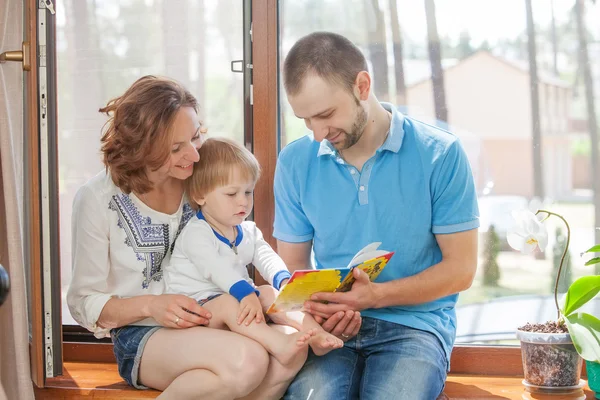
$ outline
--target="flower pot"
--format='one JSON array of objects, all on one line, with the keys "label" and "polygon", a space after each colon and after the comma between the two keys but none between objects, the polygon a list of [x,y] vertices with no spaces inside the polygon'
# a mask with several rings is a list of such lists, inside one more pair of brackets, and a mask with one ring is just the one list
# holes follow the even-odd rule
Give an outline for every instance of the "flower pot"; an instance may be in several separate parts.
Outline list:
[{"label": "flower pot", "polygon": [[596,398],[600,400],[600,363],[594,362],[586,361],[586,365],[588,380],[588,384],[590,389],[595,392]]},{"label": "flower pot", "polygon": [[564,332],[560,334],[528,332],[517,330],[517,336],[521,343],[521,350],[525,380],[528,384],[540,387],[574,387],[580,384],[582,360],[576,351],[569,334]]}]

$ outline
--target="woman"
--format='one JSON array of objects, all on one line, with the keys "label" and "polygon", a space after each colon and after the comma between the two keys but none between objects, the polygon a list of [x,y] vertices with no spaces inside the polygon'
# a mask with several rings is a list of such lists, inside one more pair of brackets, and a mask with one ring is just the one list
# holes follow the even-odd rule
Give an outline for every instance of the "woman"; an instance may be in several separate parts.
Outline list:
[{"label": "woman", "polygon": [[305,361],[306,354],[301,354],[294,365],[285,368],[269,359],[267,352],[256,342],[231,332],[205,328],[211,314],[186,295],[163,294],[162,268],[169,262],[174,241],[185,224],[195,214],[184,197],[184,180],[191,176],[205,130],[197,118],[197,101],[188,91],[172,80],[150,76],[138,80],[121,96],[110,101],[101,111],[109,116],[101,142],[105,170],[93,178],[78,191],[73,206],[73,278],[67,296],[68,305],[75,320],[99,337],[111,335],[120,375],[133,387],[162,389],[161,399],[231,399],[244,397],[262,399],[280,396]]}]

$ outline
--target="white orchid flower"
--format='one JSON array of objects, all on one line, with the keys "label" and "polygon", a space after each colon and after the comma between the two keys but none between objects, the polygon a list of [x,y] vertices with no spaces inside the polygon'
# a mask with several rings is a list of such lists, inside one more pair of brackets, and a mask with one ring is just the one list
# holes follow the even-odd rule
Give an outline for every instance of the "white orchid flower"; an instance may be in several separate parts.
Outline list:
[{"label": "white orchid flower", "polygon": [[543,252],[548,243],[548,233],[545,226],[543,225],[535,214],[527,210],[518,210],[511,213],[516,222],[515,229],[507,234],[507,240],[509,245],[514,249],[520,251],[524,254],[529,254],[533,252],[537,246]]}]

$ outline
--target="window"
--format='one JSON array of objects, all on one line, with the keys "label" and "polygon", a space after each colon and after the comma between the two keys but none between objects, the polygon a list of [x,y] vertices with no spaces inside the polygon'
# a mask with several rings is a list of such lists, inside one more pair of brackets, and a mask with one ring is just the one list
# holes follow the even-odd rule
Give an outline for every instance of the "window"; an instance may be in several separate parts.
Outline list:
[{"label": "window", "polygon": [[[460,137],[470,158],[480,196],[482,222],[479,271],[474,286],[460,297],[458,343],[511,343],[515,327],[530,317],[516,312],[527,309],[552,314],[551,286],[552,252],[547,250],[546,258],[521,255],[507,249],[500,232],[501,247],[496,259],[500,268],[500,278],[495,285],[483,285],[486,251],[490,248],[489,225],[500,228],[510,223],[509,211],[517,207],[534,207],[533,168],[562,172],[562,178],[555,182],[555,173],[546,172],[544,198],[555,211],[562,212],[574,224],[571,251],[573,277],[587,272],[577,254],[599,239],[594,237],[594,213],[583,77],[577,77],[577,40],[571,11],[574,1],[554,2],[557,27],[560,33],[558,64],[559,76],[550,76],[563,84],[556,104],[561,122],[554,127],[556,141],[542,140],[543,165],[533,166],[531,130],[529,122],[528,61],[523,1],[481,3],[474,0],[435,0],[438,31],[440,35],[450,129]],[[242,75],[230,73],[230,61],[242,58],[242,2],[230,0],[183,1],[172,4],[162,0],[57,0],[57,30],[61,251],[63,296],[70,278],[70,219],[72,198],[78,187],[102,168],[98,150],[102,116],[95,111],[113,96],[120,94],[135,78],[148,73],[169,75],[185,83],[200,100],[202,117],[213,134],[231,134],[240,141],[244,132]],[[423,2],[410,0],[244,1],[253,5],[254,99],[255,152],[265,170],[260,183],[263,197],[255,206],[267,211],[256,220],[267,238],[272,224],[272,175],[276,157],[275,120],[280,122],[278,143],[283,146],[307,132],[303,122],[294,117],[282,91],[276,92],[275,70],[295,40],[314,30],[329,30],[342,33],[358,44],[368,57],[371,69],[376,72],[378,97],[403,107],[403,113],[435,123]],[[550,4],[544,0],[532,0],[538,41],[539,70],[550,71],[549,48]],[[592,73],[597,87],[600,81],[600,68],[597,63],[599,28],[600,6],[586,2],[587,27],[591,38],[589,45]],[[403,46],[402,60],[394,54],[394,17],[396,13]],[[397,70],[403,65],[407,97],[399,90]],[[74,324],[63,298],[63,324]],[[577,143],[569,134],[576,125]],[[550,233],[560,224],[550,220]],[[279,7],[279,31],[274,29]],[[500,316],[489,321],[480,316]],[[537,300],[541,307],[530,307]],[[394,3],[398,13],[391,12]],[[508,319],[507,309],[514,314]]]},{"label": "window", "polygon": [[244,97],[243,74],[231,72],[231,61],[243,58],[243,2],[226,0],[168,2],[164,0],[95,1],[85,0],[59,0],[56,6],[57,18],[58,102],[59,115],[58,128],[60,225],[63,325],[76,324],[70,315],[66,302],[66,293],[71,277],[71,205],[78,188],[103,168],[99,152],[101,128],[107,119],[96,111],[112,98],[119,95],[139,77],[149,74],[169,76],[182,82],[199,100],[201,118],[212,135],[227,136],[244,141]]},{"label": "window", "polygon": [[[598,242],[591,185],[583,191],[573,186],[571,142],[567,121],[571,118],[585,118],[584,86],[581,75],[577,85],[572,88],[578,69],[576,26],[572,10],[575,1],[559,2],[533,0],[533,15],[536,29],[537,59],[542,126],[541,143],[534,143],[531,120],[529,57],[527,46],[526,8],[524,1],[435,0],[436,20],[441,49],[448,122],[436,120],[433,97],[440,88],[432,88],[425,7],[423,1],[403,0],[359,0],[303,1],[279,0],[280,63],[297,39],[313,31],[325,30],[342,34],[358,45],[367,57],[374,82],[374,91],[378,99],[396,104],[401,111],[412,117],[443,126],[459,137],[469,157],[479,195],[481,219],[479,268],[473,287],[459,296],[457,343],[515,344],[515,330],[526,322],[543,322],[556,318],[553,295],[553,282],[565,239],[565,228],[557,218],[547,220],[551,240],[545,252],[527,256],[511,250],[506,241],[507,232],[513,224],[510,211],[520,208],[535,210],[546,207],[565,216],[571,223],[570,265],[563,283],[590,272],[578,254]],[[284,90],[280,88],[281,132],[280,142],[282,147],[308,132],[303,121],[295,117],[286,99]],[[587,3],[587,27],[592,38],[600,37],[597,21],[600,14],[600,7]],[[557,74],[553,73],[552,6],[556,17],[554,23],[560,35],[557,45]],[[535,174],[543,179],[543,193],[535,193]],[[532,148],[539,148],[542,163],[534,166]],[[590,66],[597,77],[600,73],[600,65],[594,61]],[[590,41],[590,54],[596,54],[598,46]],[[590,175],[581,181],[591,182],[591,171],[578,171]],[[568,285],[560,285],[563,294]]]}]

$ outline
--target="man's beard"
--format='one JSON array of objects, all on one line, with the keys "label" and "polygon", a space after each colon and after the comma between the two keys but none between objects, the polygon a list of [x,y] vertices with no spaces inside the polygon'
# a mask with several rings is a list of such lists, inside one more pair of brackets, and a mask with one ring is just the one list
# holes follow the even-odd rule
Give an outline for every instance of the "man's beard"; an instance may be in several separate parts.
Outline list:
[{"label": "man's beard", "polygon": [[350,132],[345,132],[345,139],[341,146],[338,150],[345,150],[351,147],[359,141],[362,135],[367,124],[367,113],[358,100],[357,101],[357,109],[356,116],[351,129]]}]

